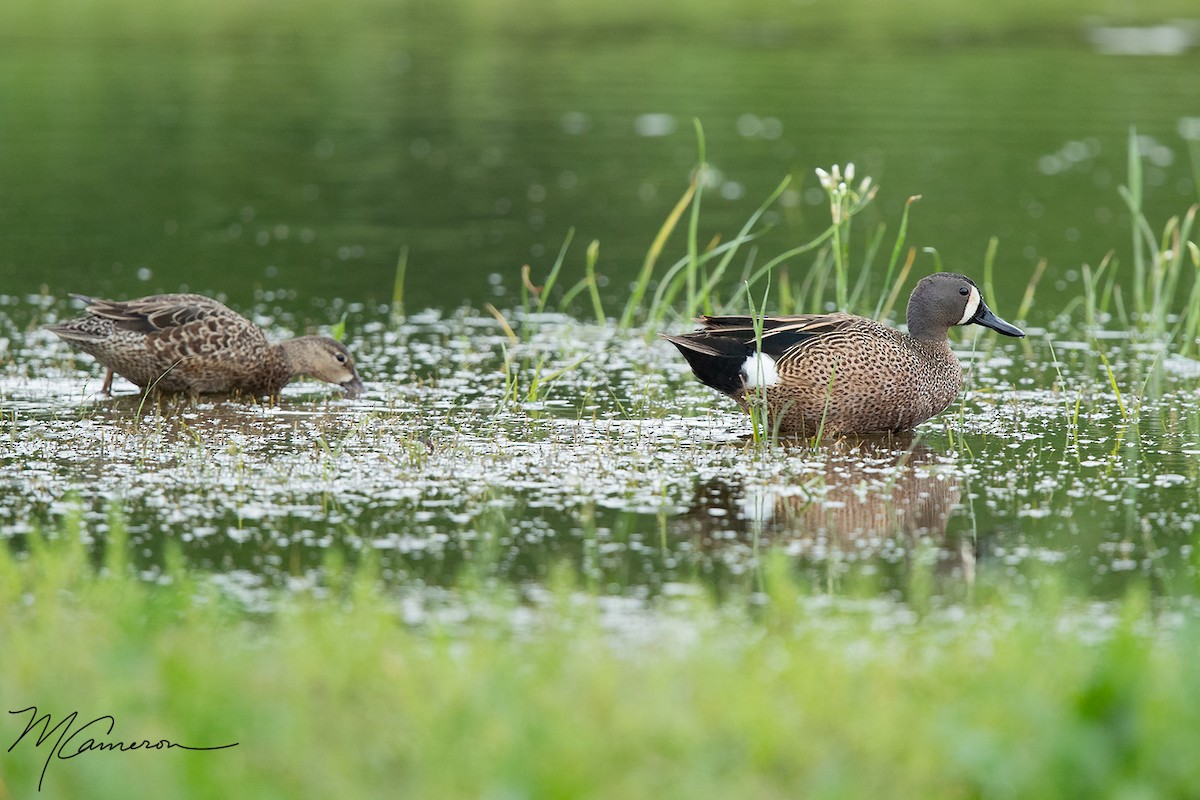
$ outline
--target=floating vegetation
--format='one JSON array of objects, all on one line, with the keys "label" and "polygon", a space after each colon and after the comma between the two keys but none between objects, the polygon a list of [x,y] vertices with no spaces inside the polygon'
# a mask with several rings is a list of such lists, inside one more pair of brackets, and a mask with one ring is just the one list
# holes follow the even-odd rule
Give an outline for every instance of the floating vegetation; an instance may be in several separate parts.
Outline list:
[{"label": "floating vegetation", "polygon": [[[315,383],[293,383],[277,406],[237,400],[141,399],[126,383],[111,400],[98,397],[99,376],[91,362],[75,363],[40,329],[6,339],[11,363],[0,383],[2,457],[0,525],[17,548],[31,531],[52,535],[75,512],[86,539],[102,543],[115,511],[123,517],[135,565],[148,576],[160,572],[172,550],[228,586],[301,587],[319,584],[330,551],[375,558],[385,584],[445,588],[469,571],[520,587],[542,584],[560,562],[571,564],[608,594],[639,597],[697,579],[719,594],[752,588],[765,551],[780,549],[813,586],[872,584],[878,592],[906,596],[915,563],[933,557],[938,591],[956,595],[982,579],[1025,584],[1050,562],[1086,594],[1111,595],[1133,579],[1192,580],[1191,536],[1200,518],[1196,462],[1200,407],[1194,396],[1195,361],[1135,347],[1129,338],[1104,341],[1104,348],[1039,331],[1030,341],[959,352],[970,378],[960,403],[907,438],[844,438],[824,443],[753,438],[748,419],[721,404],[657,340],[549,313],[509,313],[517,343],[486,313],[414,314],[395,327],[371,323],[391,311],[383,307],[350,315],[367,385],[360,400],[331,397]],[[66,300],[43,307],[46,318],[68,311]],[[1158,372],[1155,392],[1142,391],[1149,374]]]}]

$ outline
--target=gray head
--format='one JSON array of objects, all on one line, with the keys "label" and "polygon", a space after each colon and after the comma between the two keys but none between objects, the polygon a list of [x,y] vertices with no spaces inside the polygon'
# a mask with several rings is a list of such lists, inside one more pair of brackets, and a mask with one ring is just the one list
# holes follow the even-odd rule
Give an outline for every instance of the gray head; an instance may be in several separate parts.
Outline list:
[{"label": "gray head", "polygon": [[945,339],[949,328],[953,326],[975,324],[990,328],[1006,336],[1025,337],[1023,331],[993,314],[984,301],[977,285],[969,278],[960,274],[941,272],[924,277],[914,289],[910,297],[906,312],[906,321],[910,335],[917,339],[938,340]]},{"label": "gray head", "polygon": [[357,397],[363,389],[363,384],[357,373],[352,356],[344,344],[330,337],[318,336],[306,336],[281,342],[280,345],[288,361],[293,376],[308,375],[314,378],[341,386],[350,397]]}]

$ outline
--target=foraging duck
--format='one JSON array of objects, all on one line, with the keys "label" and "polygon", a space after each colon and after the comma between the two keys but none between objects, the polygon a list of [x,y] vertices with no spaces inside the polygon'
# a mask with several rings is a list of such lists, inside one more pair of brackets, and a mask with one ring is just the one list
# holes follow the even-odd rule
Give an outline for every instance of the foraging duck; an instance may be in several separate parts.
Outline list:
[{"label": "foraging duck", "polygon": [[831,435],[908,430],[944,411],[963,387],[962,370],[949,345],[947,333],[951,326],[978,324],[1008,336],[1023,337],[1025,332],[996,316],[985,304],[977,285],[967,276],[943,272],[924,277],[912,291],[906,310],[907,334],[871,320],[845,313],[762,318],[760,335],[756,335],[755,319],[746,316],[700,317],[701,329],[691,334],[664,337],[679,349],[701,382],[733,398],[747,412],[752,404],[765,407],[769,424],[781,433],[813,436],[820,432]]},{"label": "foraging duck", "polygon": [[347,347],[330,337],[304,336],[272,344],[257,325],[216,300],[198,294],[164,294],[123,301],[113,301],[72,294],[87,305],[87,315],[46,327],[76,350],[90,354],[109,369],[101,392],[109,393],[114,371],[142,388],[194,394],[239,392],[255,396],[277,396],[285,384],[304,374],[340,386],[353,398],[364,388]]}]

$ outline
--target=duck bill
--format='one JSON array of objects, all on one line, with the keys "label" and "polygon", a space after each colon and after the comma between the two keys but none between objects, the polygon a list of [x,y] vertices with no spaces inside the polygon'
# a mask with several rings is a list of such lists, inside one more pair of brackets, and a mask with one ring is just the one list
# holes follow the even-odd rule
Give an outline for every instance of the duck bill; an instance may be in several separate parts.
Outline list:
[{"label": "duck bill", "polygon": [[364,387],[363,382],[358,378],[356,377],[349,381],[339,384],[350,398],[356,398],[360,396]]},{"label": "duck bill", "polygon": [[992,329],[1003,335],[1020,338],[1026,337],[1024,331],[994,314],[982,301],[977,312],[970,322]]}]

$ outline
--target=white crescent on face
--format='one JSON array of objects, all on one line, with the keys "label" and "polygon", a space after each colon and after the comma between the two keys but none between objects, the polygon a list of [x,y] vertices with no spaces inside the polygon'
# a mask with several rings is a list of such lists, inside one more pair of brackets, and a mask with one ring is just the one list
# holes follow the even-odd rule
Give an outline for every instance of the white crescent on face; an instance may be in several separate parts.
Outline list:
[{"label": "white crescent on face", "polygon": [[746,358],[742,366],[741,371],[746,387],[752,389],[762,386],[769,387],[778,384],[780,380],[775,361],[772,357],[759,352],[756,352]]},{"label": "white crescent on face", "polygon": [[961,326],[969,323],[977,312],[981,301],[981,297],[979,291],[976,287],[972,286],[970,290],[970,294],[967,301],[963,316],[957,324]]}]

